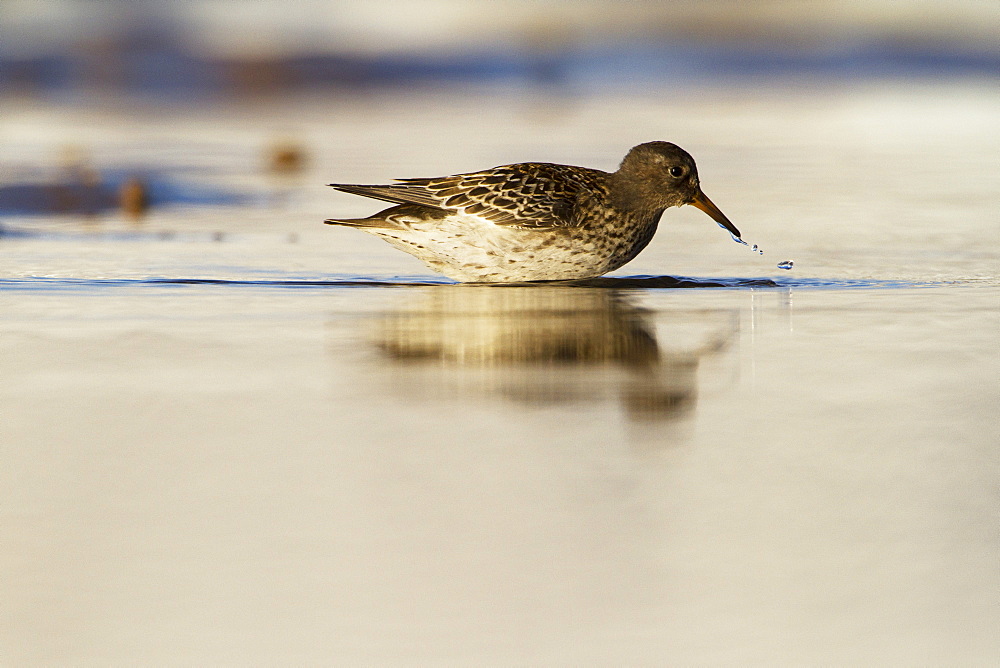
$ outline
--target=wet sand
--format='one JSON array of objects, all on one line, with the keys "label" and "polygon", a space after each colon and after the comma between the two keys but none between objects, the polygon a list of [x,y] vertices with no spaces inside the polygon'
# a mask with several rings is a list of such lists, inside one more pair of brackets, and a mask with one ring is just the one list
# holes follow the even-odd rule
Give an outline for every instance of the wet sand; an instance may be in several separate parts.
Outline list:
[{"label": "wet sand", "polygon": [[[4,217],[0,247],[0,434],[2,655],[12,664],[355,663],[980,663],[1000,652],[997,609],[1000,290],[996,189],[988,178],[1000,149],[993,89],[971,83],[821,92],[691,90],[682,102],[649,94],[612,119],[615,100],[418,96],[406,101],[410,122],[399,123],[397,101],[374,98],[238,112],[200,112],[169,122],[104,110],[64,113],[8,108],[2,166],[25,182],[48,178],[41,157],[70,139],[92,146],[95,166],[161,168],[179,182],[250,197],[238,206],[189,198],[153,207],[139,224],[117,214]],[[612,169],[629,145],[652,139],[672,140],[694,153],[706,192],[765,254],[738,246],[696,209],[667,211],[652,245],[618,276],[679,276],[732,287],[672,287],[627,280],[597,285],[495,288],[451,285],[377,239],[320,224],[329,215],[367,215],[379,205],[324,189],[322,183],[443,174],[519,160],[550,160]],[[274,132],[290,130],[312,153],[305,172],[287,178],[262,173],[260,154]]]}]

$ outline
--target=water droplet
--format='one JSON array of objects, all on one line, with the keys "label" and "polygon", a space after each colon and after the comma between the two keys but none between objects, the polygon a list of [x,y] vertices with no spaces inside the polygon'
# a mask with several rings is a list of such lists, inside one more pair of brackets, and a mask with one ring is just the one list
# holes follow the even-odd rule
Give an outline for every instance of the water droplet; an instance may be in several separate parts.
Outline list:
[{"label": "water droplet", "polygon": [[780,262],[776,265],[779,269],[790,270],[793,268],[794,262],[791,260],[787,260]]},{"label": "water droplet", "polygon": [[[730,232],[730,235],[734,241],[745,246],[750,246],[750,244],[742,239],[742,238]],[[759,248],[756,244],[753,244],[751,250],[763,256],[763,250]],[[720,224],[720,227],[726,228]]]}]

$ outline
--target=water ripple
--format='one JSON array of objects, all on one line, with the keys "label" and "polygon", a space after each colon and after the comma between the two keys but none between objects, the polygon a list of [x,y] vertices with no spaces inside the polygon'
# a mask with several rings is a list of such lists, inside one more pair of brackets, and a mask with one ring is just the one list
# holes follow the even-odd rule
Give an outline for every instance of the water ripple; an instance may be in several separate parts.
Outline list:
[{"label": "water ripple", "polygon": [[[422,276],[405,276],[383,277],[334,275],[316,278],[242,279],[169,277],[119,278],[26,277],[0,279],[0,290],[82,290],[126,287],[205,286],[271,288],[397,288],[453,285],[457,288],[464,286],[444,277]],[[958,283],[924,282],[886,279],[794,278],[708,278],[644,275],[640,276],[602,277],[593,279],[503,284],[465,284],[500,288],[553,286],[613,289],[675,289],[698,288],[748,289],[899,289],[953,285]]]}]

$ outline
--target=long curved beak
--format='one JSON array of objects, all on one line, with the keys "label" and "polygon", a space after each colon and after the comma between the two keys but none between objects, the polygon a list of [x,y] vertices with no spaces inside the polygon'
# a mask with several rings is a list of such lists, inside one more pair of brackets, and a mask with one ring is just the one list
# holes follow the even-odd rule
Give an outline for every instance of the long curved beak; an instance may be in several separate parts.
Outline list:
[{"label": "long curved beak", "polygon": [[739,230],[734,226],[717,206],[699,189],[695,196],[690,203],[692,205],[706,213],[722,227],[738,238],[742,237]]}]

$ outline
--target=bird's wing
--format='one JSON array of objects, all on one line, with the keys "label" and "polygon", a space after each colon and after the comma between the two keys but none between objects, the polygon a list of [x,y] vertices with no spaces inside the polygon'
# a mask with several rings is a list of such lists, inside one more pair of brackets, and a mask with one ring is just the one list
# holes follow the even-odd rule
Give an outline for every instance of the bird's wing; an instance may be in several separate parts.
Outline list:
[{"label": "bird's wing", "polygon": [[437,178],[420,178],[400,179],[398,184],[372,185],[329,184],[338,190],[395,203],[410,203],[479,216],[498,225],[536,229],[574,226],[580,222],[576,215],[577,203],[581,197],[606,194],[606,173],[589,169],[544,163],[521,163],[498,167],[484,171]]}]

